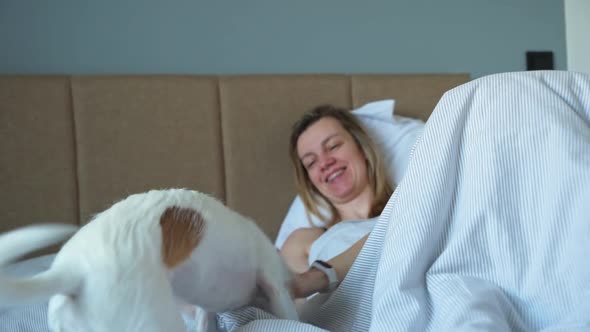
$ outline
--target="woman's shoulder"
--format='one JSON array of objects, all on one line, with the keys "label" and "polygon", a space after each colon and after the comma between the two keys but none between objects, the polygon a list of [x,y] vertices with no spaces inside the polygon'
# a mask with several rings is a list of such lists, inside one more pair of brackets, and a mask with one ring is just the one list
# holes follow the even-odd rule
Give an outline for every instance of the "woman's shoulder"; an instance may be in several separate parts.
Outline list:
[{"label": "woman's shoulder", "polygon": [[304,248],[308,249],[315,240],[321,236],[326,230],[325,228],[317,227],[306,227],[304,228],[299,228],[293,231],[287,238],[282,246],[282,250],[289,249],[290,247],[294,247],[299,249]]},{"label": "woman's shoulder", "polygon": [[314,239],[318,237],[326,231],[326,229],[322,227],[306,227],[304,228],[299,228],[295,230],[288,236],[287,240],[295,238],[301,240],[313,238]]},{"label": "woman's shoulder", "polygon": [[310,227],[308,228],[300,228],[295,230],[287,237],[280,250],[281,253],[286,260],[291,270],[300,273],[308,269],[307,261],[312,244],[326,232],[323,228],[315,227]]}]

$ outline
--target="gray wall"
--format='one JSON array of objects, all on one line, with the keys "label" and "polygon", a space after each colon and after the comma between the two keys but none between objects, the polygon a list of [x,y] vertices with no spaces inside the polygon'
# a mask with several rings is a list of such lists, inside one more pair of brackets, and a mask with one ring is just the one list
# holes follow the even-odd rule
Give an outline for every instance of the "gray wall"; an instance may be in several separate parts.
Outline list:
[{"label": "gray wall", "polygon": [[210,0],[0,0],[0,73],[82,74],[135,73],[237,74],[254,73],[441,73],[468,72],[474,77],[497,72],[525,70],[525,50],[550,50],[554,52],[556,69],[566,69],[566,50],[563,0],[267,0]]}]

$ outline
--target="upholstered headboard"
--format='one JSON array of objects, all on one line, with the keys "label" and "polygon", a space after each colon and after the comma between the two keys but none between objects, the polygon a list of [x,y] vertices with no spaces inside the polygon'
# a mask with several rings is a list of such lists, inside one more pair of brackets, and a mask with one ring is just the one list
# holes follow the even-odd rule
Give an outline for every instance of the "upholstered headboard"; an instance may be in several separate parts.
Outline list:
[{"label": "upholstered headboard", "polygon": [[295,194],[291,167],[287,151],[288,137],[292,123],[305,111],[319,104],[330,103],[351,109],[373,100],[392,98],[396,100],[396,114],[427,119],[443,92],[467,81],[467,74],[415,75],[318,75],[176,76],[19,76],[0,76],[0,232],[27,224],[45,222],[62,222],[83,225],[90,216],[129,194],[154,188],[185,187],[213,194],[239,212],[255,219],[270,237],[274,238],[286,211]]}]

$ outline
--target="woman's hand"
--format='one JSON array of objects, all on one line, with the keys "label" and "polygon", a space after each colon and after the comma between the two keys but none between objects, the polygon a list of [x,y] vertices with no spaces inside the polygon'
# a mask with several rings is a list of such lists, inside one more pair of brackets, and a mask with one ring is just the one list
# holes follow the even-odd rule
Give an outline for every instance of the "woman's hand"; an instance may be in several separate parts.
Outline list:
[{"label": "woman's hand", "polygon": [[300,274],[296,274],[293,280],[291,287],[294,298],[305,298],[311,295],[324,290],[328,288],[329,282],[327,277],[322,271],[312,268],[307,271]]},{"label": "woman's hand", "polygon": [[[321,271],[315,268],[311,268],[301,274],[296,274],[292,283],[291,288],[293,294],[295,298],[304,298],[321,291],[327,290],[329,286],[329,281],[327,276]],[[366,235],[344,252],[330,260],[327,262],[333,267],[337,274],[338,280],[342,281],[344,279],[353,263],[364,245],[369,235]]]}]

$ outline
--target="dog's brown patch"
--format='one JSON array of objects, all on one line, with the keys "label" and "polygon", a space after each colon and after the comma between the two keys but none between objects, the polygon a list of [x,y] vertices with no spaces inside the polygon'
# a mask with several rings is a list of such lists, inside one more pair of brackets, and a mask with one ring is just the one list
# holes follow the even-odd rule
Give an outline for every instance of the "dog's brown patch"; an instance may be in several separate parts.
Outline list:
[{"label": "dog's brown patch", "polygon": [[186,208],[182,208],[174,206],[165,210],[160,219],[160,223],[162,231],[163,239],[162,255],[166,266],[171,268],[181,263],[189,257],[192,252],[198,245],[203,235],[205,223],[203,218],[200,213],[193,209]]}]

